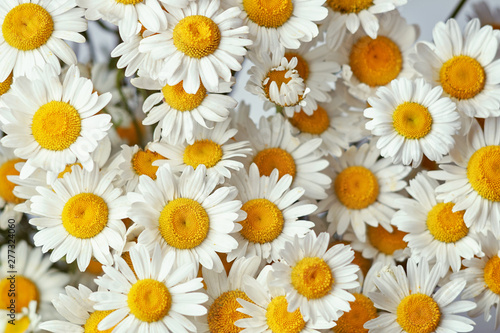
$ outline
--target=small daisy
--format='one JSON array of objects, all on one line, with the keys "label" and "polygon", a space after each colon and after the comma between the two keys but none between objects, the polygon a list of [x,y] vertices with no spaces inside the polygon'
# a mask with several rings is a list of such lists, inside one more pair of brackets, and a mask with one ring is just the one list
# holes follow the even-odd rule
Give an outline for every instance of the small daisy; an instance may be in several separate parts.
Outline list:
[{"label": "small daisy", "polygon": [[83,18],[84,10],[77,7],[75,1],[71,0],[52,1],[48,0],[4,0],[0,6],[0,24],[2,28],[0,35],[0,54],[2,54],[2,63],[0,67],[0,81],[6,80],[13,71],[14,77],[29,74],[35,66],[42,67],[46,64],[51,64],[58,73],[61,69],[59,59],[68,65],[77,64],[77,59],[75,53],[62,39],[83,44],[86,40],[79,32],[87,31],[87,21]]},{"label": "small daisy", "polygon": [[491,25],[496,32],[498,37],[500,37],[500,7],[495,7],[491,8],[486,1],[482,1],[472,4],[474,13],[471,18],[478,18],[483,26],[486,25]]},{"label": "small daisy", "polygon": [[114,311],[100,321],[96,328],[100,331],[109,330],[116,325],[112,332],[118,333],[135,332],[151,333],[156,332],[196,332],[196,327],[186,316],[200,316],[207,313],[207,309],[201,304],[207,301],[208,297],[204,292],[196,292],[204,287],[200,278],[193,278],[192,274],[194,263],[188,263],[182,266],[175,266],[174,251],[162,256],[160,247],[157,243],[151,255],[144,246],[137,245],[130,249],[132,268],[122,258],[115,256],[116,267],[104,266],[105,275],[98,278],[96,282],[102,289],[90,295],[90,300],[96,302],[94,309],[101,311]]},{"label": "small daisy", "polygon": [[419,166],[424,154],[430,161],[439,161],[443,156],[447,155],[455,143],[453,135],[457,134],[461,126],[460,117],[455,104],[448,97],[442,97],[442,87],[433,87],[422,79],[412,81],[405,79],[391,81],[390,87],[380,87],[376,92],[377,97],[369,98],[368,102],[371,107],[364,111],[365,117],[373,119],[366,124],[366,128],[370,130],[374,136],[381,137],[376,143],[383,157],[392,157],[393,163],[408,165],[412,163],[413,168]]},{"label": "small daisy", "polygon": [[388,312],[380,314],[379,317],[368,322],[363,326],[374,333],[393,332],[425,333],[440,332],[469,332],[473,330],[474,321],[458,314],[475,308],[476,304],[470,301],[454,301],[464,288],[467,283],[461,278],[447,283],[434,293],[434,291],[441,276],[442,268],[439,264],[434,266],[430,271],[426,260],[417,265],[413,259],[409,259],[407,265],[407,274],[401,265],[382,271],[373,280],[379,291],[368,293],[377,308]]},{"label": "small daisy", "polygon": [[15,168],[16,164],[24,162],[25,160],[16,157],[11,149],[6,148],[0,145],[0,207],[2,210],[0,213],[0,230],[4,230],[7,229],[9,220],[14,219],[17,223],[21,221],[22,213],[15,211],[14,207],[24,201],[24,199],[16,196],[14,192],[15,183],[11,182],[11,178],[19,175],[19,171]]},{"label": "small daisy", "polygon": [[295,236],[303,237],[315,224],[305,220],[299,220],[299,217],[308,215],[314,212],[317,207],[303,200],[299,201],[305,190],[299,187],[290,188],[293,179],[289,174],[279,178],[278,169],[274,169],[268,177],[259,175],[259,170],[256,164],[252,163],[247,174],[244,170],[231,179],[231,183],[235,185],[238,190],[238,198],[243,204],[242,209],[246,214],[246,218],[238,222],[242,228],[234,236],[238,243],[238,248],[227,255],[230,262],[235,258],[251,256],[255,255],[269,262],[281,259],[280,251],[284,248],[285,242],[292,241]]}]

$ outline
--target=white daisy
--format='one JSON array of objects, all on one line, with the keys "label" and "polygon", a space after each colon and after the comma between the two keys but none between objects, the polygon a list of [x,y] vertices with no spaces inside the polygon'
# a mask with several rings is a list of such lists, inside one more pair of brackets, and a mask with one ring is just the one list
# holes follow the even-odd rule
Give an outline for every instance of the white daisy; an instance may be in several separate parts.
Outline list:
[{"label": "white daisy", "polygon": [[469,18],[478,18],[483,26],[486,25],[491,25],[497,35],[497,38],[500,38],[500,7],[490,7],[486,1],[481,1],[471,4],[474,12]]},{"label": "white daisy", "polygon": [[19,197],[14,193],[15,183],[11,182],[12,177],[19,175],[19,171],[15,168],[16,164],[24,162],[25,160],[16,157],[11,149],[6,148],[0,145],[0,207],[2,210],[0,213],[0,230],[4,230],[7,229],[9,221],[13,219],[16,223],[19,223],[22,217],[22,213],[15,211],[14,207],[24,201],[23,198]]},{"label": "white daisy", "polygon": [[424,154],[430,161],[439,161],[443,156],[447,155],[455,143],[453,135],[457,134],[461,126],[460,116],[456,109],[456,105],[448,97],[442,97],[442,87],[433,87],[422,79],[412,81],[405,79],[391,81],[390,88],[380,87],[376,92],[377,97],[369,98],[368,102],[371,107],[364,111],[365,117],[373,119],[366,124],[366,128],[370,130],[374,136],[381,137],[376,143],[383,157],[391,157],[394,164],[401,163],[405,165],[412,163],[413,168],[419,166]]}]

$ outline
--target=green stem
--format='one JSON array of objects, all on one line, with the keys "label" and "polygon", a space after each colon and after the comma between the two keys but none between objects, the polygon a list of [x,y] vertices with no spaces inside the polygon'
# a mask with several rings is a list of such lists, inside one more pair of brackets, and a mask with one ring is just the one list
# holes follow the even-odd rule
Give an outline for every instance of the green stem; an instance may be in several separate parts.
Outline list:
[{"label": "green stem", "polygon": [[468,0],[461,0],[457,5],[451,15],[450,15],[448,19],[455,18],[459,13],[464,5],[467,1]]},{"label": "green stem", "polygon": [[143,138],[141,129],[133,111],[130,108],[127,100],[123,91],[123,87],[122,83],[125,76],[124,73],[124,69],[118,69],[117,74],[117,80],[116,82],[117,88],[119,92],[122,103],[123,104],[125,109],[130,116],[132,120],[134,128],[137,134],[138,142],[138,143],[141,147],[143,143]]}]

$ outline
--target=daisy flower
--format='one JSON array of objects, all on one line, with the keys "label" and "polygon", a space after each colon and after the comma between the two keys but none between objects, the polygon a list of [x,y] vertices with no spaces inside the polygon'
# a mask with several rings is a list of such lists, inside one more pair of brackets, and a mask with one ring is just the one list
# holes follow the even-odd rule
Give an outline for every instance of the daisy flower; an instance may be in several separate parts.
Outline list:
[{"label": "daisy flower", "polygon": [[382,271],[373,280],[379,291],[368,294],[377,308],[386,311],[364,325],[370,332],[377,333],[392,331],[415,333],[448,332],[452,333],[459,332],[469,332],[473,330],[474,321],[458,314],[475,308],[476,304],[470,301],[454,301],[464,288],[467,283],[461,278],[447,283],[434,293],[434,291],[441,276],[442,268],[439,264],[434,266],[430,271],[426,260],[417,265],[413,259],[409,259],[407,265],[407,274],[401,265]]},{"label": "daisy flower", "polygon": [[233,6],[223,11],[220,7],[220,0],[201,0],[189,2],[188,6],[182,9],[168,6],[168,30],[141,40],[139,51],[152,54],[155,59],[164,59],[164,65],[162,70],[159,74],[159,78],[166,81],[170,86],[174,86],[181,82],[184,89],[187,93],[194,94],[198,91],[201,83],[209,91],[218,91],[219,77],[228,83],[232,76],[231,71],[238,71],[242,68],[241,63],[246,53],[245,47],[251,45],[252,41],[246,38],[248,27],[243,25],[242,20],[238,18],[241,12],[239,8]]},{"label": "daisy flower", "polygon": [[295,236],[302,237],[315,225],[311,221],[299,220],[299,217],[308,215],[316,211],[316,206],[300,199],[304,193],[304,189],[297,187],[290,189],[292,178],[289,174],[279,178],[278,169],[274,169],[268,177],[259,175],[259,170],[256,164],[252,163],[247,174],[244,169],[229,181],[235,185],[238,191],[238,198],[243,204],[242,209],[246,214],[246,219],[237,222],[241,225],[241,230],[233,235],[238,242],[238,248],[228,253],[228,261],[238,258],[256,255],[269,262],[281,259],[279,252],[284,248],[285,242],[292,241]]},{"label": "daisy flower", "polygon": [[497,36],[500,37],[499,33],[500,25],[500,8],[498,7],[490,8],[486,1],[482,1],[472,4],[474,13],[472,16],[473,19],[475,17],[479,19],[482,25],[491,25],[494,30],[496,30]]},{"label": "daisy flower", "polygon": [[463,35],[458,24],[454,19],[450,19],[446,23],[440,22],[433,29],[434,44],[419,42],[416,47],[417,57],[414,67],[427,81],[442,87],[444,91],[457,105],[457,110],[469,117],[478,117],[483,118],[500,116],[500,60],[495,58],[498,46],[498,41],[490,25],[481,28],[478,18],[471,20],[466,26]]},{"label": "daisy flower", "polygon": [[4,329],[4,333],[16,333],[20,332],[25,333],[36,333],[40,332],[39,324],[42,319],[41,315],[37,314],[38,306],[37,301],[30,301],[28,307],[24,307],[21,313],[16,313],[15,318],[11,320],[10,316],[5,316],[0,319],[0,328]]},{"label": "daisy flower", "polygon": [[197,327],[185,316],[202,316],[208,311],[202,304],[208,300],[207,294],[195,291],[202,289],[201,278],[193,278],[192,274],[194,264],[190,263],[180,266],[175,266],[174,252],[169,252],[164,257],[158,243],[150,254],[144,246],[137,245],[130,249],[132,268],[122,258],[115,256],[116,267],[104,266],[105,275],[98,278],[96,282],[102,289],[90,295],[90,300],[96,302],[94,309],[101,311],[113,311],[99,322],[97,329],[101,331],[108,330],[116,325],[113,331],[117,333],[134,332],[195,332]]},{"label": "daisy flower", "polygon": [[14,153],[19,157],[27,160],[20,171],[20,178],[25,179],[38,168],[58,173],[63,171],[67,164],[78,162],[87,170],[92,170],[94,163],[90,155],[97,147],[99,142],[105,137],[108,129],[112,126],[109,115],[98,114],[110,101],[111,95],[107,93],[99,96],[93,89],[93,83],[88,79],[80,77],[78,67],[74,66],[70,67],[62,84],[51,67],[46,66],[40,74],[38,79],[30,80],[26,77],[20,77],[16,79],[9,93],[3,98],[14,118],[13,122],[3,124],[3,128],[6,134],[1,140],[3,145],[10,148],[15,148]]},{"label": "daisy flower", "polygon": [[237,190],[233,187],[220,187],[216,189],[219,179],[218,175],[212,174],[207,176],[205,165],[200,165],[194,170],[191,166],[187,167],[179,177],[175,176],[168,165],[161,165],[156,174],[158,179],[154,180],[145,176],[140,177],[137,193],[128,193],[129,199],[132,203],[128,216],[136,223],[146,228],[138,237],[138,243],[146,245],[151,248],[157,243],[161,244],[163,252],[174,252],[178,264],[192,262],[217,272],[222,270],[222,263],[216,252],[228,253],[238,246],[237,242],[229,233],[233,232],[236,226],[234,222],[240,215],[241,201],[234,200]]},{"label": "daisy flower", "polygon": [[0,145],[0,207],[2,210],[0,213],[0,230],[4,230],[7,229],[9,220],[13,219],[18,223],[22,217],[22,213],[15,211],[14,207],[24,201],[23,198],[17,197],[14,192],[16,184],[11,181],[11,177],[18,176],[20,172],[15,168],[16,164],[24,162],[25,160],[16,157],[11,149],[6,148]]},{"label": "daisy flower", "polygon": [[373,302],[368,297],[361,293],[355,292],[353,294],[355,300],[349,303],[350,307],[349,311],[342,314],[336,322],[336,326],[331,329],[335,333],[362,333],[369,332],[362,326],[367,322],[376,318],[378,314]]},{"label": "daisy flower", "polygon": [[75,165],[70,173],[66,173],[63,178],[57,179],[52,185],[52,190],[45,187],[36,187],[38,194],[30,199],[29,213],[38,217],[30,219],[30,224],[37,226],[39,230],[34,236],[35,246],[41,246],[44,253],[53,248],[50,258],[54,263],[66,255],[66,263],[71,263],[76,259],[81,272],[87,268],[93,255],[100,263],[109,265],[113,262],[109,247],[118,250],[124,245],[125,226],[121,220],[127,217],[126,212],[128,203],[120,188],[116,188],[111,184],[116,174],[115,172],[101,173],[96,166],[90,173]]},{"label": "daisy flower", "polygon": [[358,148],[352,145],[337,161],[333,161],[331,170],[335,173],[330,195],[327,199],[319,203],[320,207],[328,209],[327,220],[331,224],[328,230],[332,233],[336,232],[342,236],[350,224],[356,236],[362,242],[366,242],[366,224],[376,228],[381,223],[387,230],[391,230],[390,221],[395,211],[394,200],[403,196],[396,193],[405,187],[406,183],[403,179],[407,176],[412,168],[399,165],[393,165],[390,159],[380,158],[380,151],[376,148],[376,144],[373,140],[369,143],[365,143]]},{"label": "daisy flower", "polygon": [[441,87],[433,87],[422,79],[412,81],[405,79],[391,81],[390,87],[380,87],[376,92],[377,97],[369,98],[368,103],[371,107],[364,111],[365,117],[373,119],[366,124],[366,128],[371,131],[373,135],[381,137],[376,143],[383,157],[392,157],[393,163],[408,165],[412,163],[413,168],[419,166],[424,154],[430,161],[439,161],[443,156],[448,154],[455,143],[453,135],[457,134],[461,126],[460,116],[456,110],[456,106],[448,97],[441,97],[443,91]]},{"label": "daisy flower", "polygon": [[0,6],[0,23],[2,27],[0,35],[0,52],[3,60],[0,66],[0,81],[6,80],[13,71],[14,77],[29,74],[35,66],[42,67],[46,64],[51,64],[59,74],[61,68],[59,60],[69,65],[77,63],[76,55],[69,45],[65,43],[63,39],[74,42],[81,43],[85,42],[85,38],[79,33],[87,30],[87,21],[83,18],[84,10],[76,7],[75,1],[71,0],[54,1],[46,0],[12,0],[3,2]]}]

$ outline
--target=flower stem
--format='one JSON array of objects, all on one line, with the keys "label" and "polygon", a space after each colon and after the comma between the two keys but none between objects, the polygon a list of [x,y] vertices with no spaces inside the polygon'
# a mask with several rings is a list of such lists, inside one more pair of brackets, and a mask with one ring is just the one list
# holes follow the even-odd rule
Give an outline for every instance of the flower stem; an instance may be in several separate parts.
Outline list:
[{"label": "flower stem", "polygon": [[468,0],[461,0],[457,5],[451,15],[450,15],[448,19],[455,18],[459,13],[464,5],[467,1]]}]

